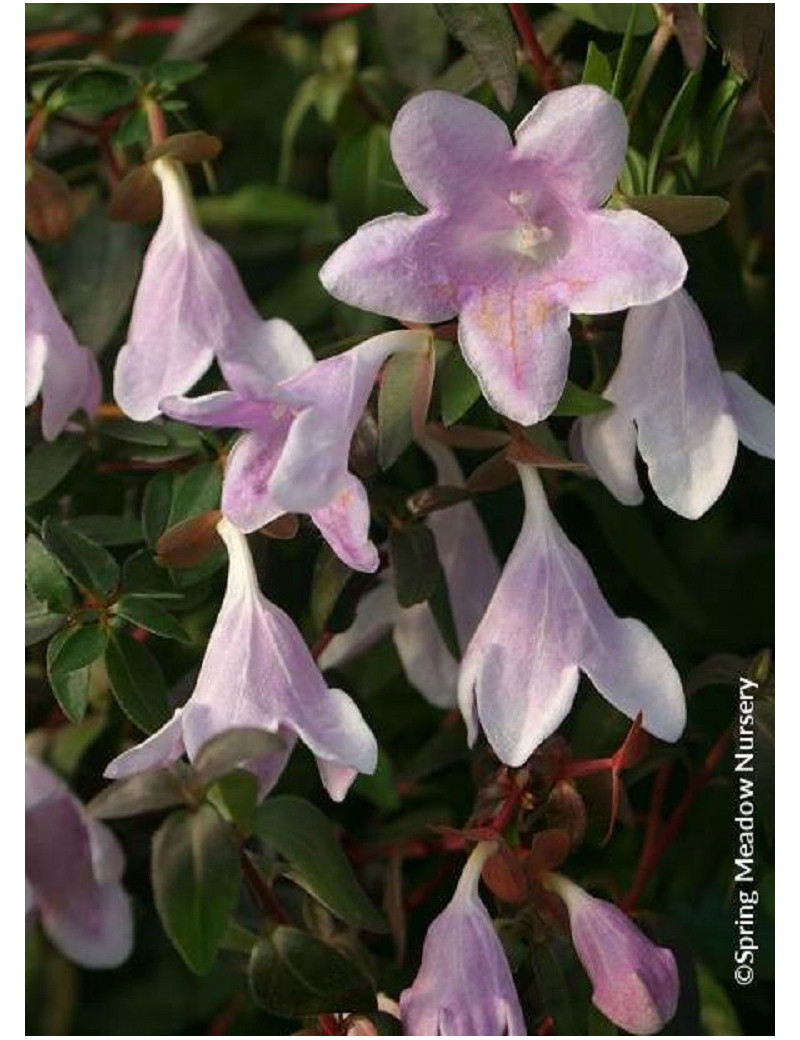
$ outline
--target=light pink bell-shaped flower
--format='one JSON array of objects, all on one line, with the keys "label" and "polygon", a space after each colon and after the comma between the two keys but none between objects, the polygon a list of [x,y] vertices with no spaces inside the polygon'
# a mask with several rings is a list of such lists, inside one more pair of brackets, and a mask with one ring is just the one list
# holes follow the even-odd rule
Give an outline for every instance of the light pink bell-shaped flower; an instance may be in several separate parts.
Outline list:
[{"label": "light pink bell-shaped flower", "polygon": [[105,776],[118,778],[169,765],[186,753],[191,761],[214,736],[233,728],[257,728],[278,736],[275,751],[247,766],[259,777],[262,798],[275,785],[298,738],[314,753],[323,783],[334,800],[341,801],[358,773],[374,773],[377,763],[377,743],[353,700],[341,690],[329,689],[293,621],[261,594],[246,537],[224,517],[217,527],[229,553],[228,580],[224,599],[207,647],[195,688],[189,700],[163,727],[138,746],[117,757],[107,767]]},{"label": "light pink bell-shaped flower", "polygon": [[114,397],[124,412],[137,421],[147,421],[159,414],[161,398],[186,393],[204,375],[215,357],[229,382],[245,383],[256,393],[310,365],[314,359],[302,339],[290,325],[281,319],[263,320],[250,302],[230,257],[220,245],[204,234],[195,217],[191,197],[182,168],[169,159],[158,159],[152,166],[162,185],[163,211],[160,225],[147,250],[133,310],[127,341],[118,355],[114,377]]},{"label": "light pink bell-shaped flower", "polygon": [[629,129],[621,104],[595,85],[577,85],[544,96],[516,129],[514,144],[503,120],[479,103],[442,91],[420,92],[401,108],[391,129],[391,155],[407,187],[428,212],[420,216],[393,214],[368,222],[334,252],[320,271],[321,282],[335,297],[360,308],[411,322],[440,322],[458,315],[460,346],[489,403],[502,414],[525,425],[541,421],[555,408],[565,386],[570,352],[570,313],[606,313],[653,302],[679,289],[686,275],[686,261],[678,244],[659,224],[632,210],[600,209],[612,191],[625,157]]},{"label": "light pink bell-shaped flower", "polygon": [[606,602],[585,558],[565,535],[550,511],[537,470],[529,465],[519,465],[526,506],[523,525],[488,608],[464,656],[459,677],[458,702],[473,744],[481,726],[499,759],[513,767],[521,766],[541,743],[555,731],[570,710],[582,670],[612,705],[632,719],[642,712],[644,728],[661,739],[675,741],[684,729],[686,710],[680,678],[662,645],[641,621],[617,617]]},{"label": "light pink bell-shaped flower", "polygon": [[506,956],[489,915],[478,893],[482,867],[496,847],[493,842],[482,842],[473,851],[464,869],[451,902],[429,927],[424,943],[421,966],[412,986],[400,995],[401,1016],[406,1035],[431,1036],[527,1036],[525,1021]]},{"label": "light pink bell-shaped flower", "polygon": [[30,924],[38,917],[46,934],[65,956],[83,966],[91,968],[113,968],[127,960],[133,946],[133,920],[129,900],[120,883],[124,869],[123,852],[112,832],[104,825],[90,817],[62,780],[36,759],[28,757],[25,770],[26,818],[26,916]]},{"label": "light pink bell-shaped flower", "polygon": [[610,903],[592,896],[562,875],[548,874],[543,879],[545,886],[562,898],[568,911],[575,950],[593,985],[592,1001],[608,1019],[629,1033],[636,1035],[651,1035],[661,1031],[676,1012],[680,989],[678,971],[673,952],[647,939],[622,910]]},{"label": "light pink bell-shaped flower", "polygon": [[25,250],[25,353],[26,408],[40,395],[42,400],[42,433],[46,440],[54,440],[65,427],[71,415],[80,408],[90,415],[96,411],[101,399],[101,380],[97,361],[92,351],[79,345],[73,332],[60,313],[47,285],[39,261],[26,239]]},{"label": "light pink bell-shaped flower", "polygon": [[[428,604],[420,603],[404,609],[398,602],[390,575],[386,574],[378,585],[360,599],[352,626],[333,638],[318,659],[321,669],[336,667],[357,656],[390,631],[408,679],[432,705],[444,708],[455,706],[459,665],[446,645]],[[436,540],[439,557],[447,585],[454,625],[460,649],[464,651],[486,609],[499,577],[499,569],[485,530],[475,507],[468,501],[430,514],[428,522]],[[441,444],[427,439],[421,446],[435,463],[438,484],[459,487],[463,485],[463,475],[453,453]]]},{"label": "light pink bell-shaped flower", "polygon": [[222,495],[222,511],[239,529],[250,533],[287,512],[307,512],[335,553],[351,568],[369,572],[378,569],[378,551],[369,539],[370,512],[365,487],[348,469],[349,446],[382,364],[395,352],[426,349],[430,334],[418,331],[397,331],[378,335],[341,354],[314,363],[285,380],[258,387],[241,369],[225,372],[231,389],[196,398],[168,398],[160,403],[163,411],[173,418],[203,426],[240,428],[247,431],[237,442],[227,462]]},{"label": "light pink bell-shaped flower", "polygon": [[709,331],[700,311],[687,292],[681,290],[658,303],[631,309],[625,321],[620,362],[602,396],[614,403],[614,409],[582,418],[576,424],[579,451],[605,485],[622,504],[637,505],[643,501],[635,464],[637,449],[647,464],[650,482],[658,498],[676,514],[695,520],[710,508],[726,487],[734,465],[739,441],[758,454],[774,459],[774,406],[735,373],[720,371]]}]

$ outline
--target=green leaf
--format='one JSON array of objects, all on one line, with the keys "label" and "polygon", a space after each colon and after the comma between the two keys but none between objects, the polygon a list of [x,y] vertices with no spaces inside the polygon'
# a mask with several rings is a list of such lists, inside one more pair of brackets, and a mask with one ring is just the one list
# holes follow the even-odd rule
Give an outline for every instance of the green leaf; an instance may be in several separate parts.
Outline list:
[{"label": "green leaf", "polygon": [[428,601],[428,605],[442,640],[449,651],[456,661],[461,661],[461,651],[450,599],[448,586],[443,569],[439,564],[438,580],[433,592]]},{"label": "green leaf", "polygon": [[384,368],[378,395],[378,428],[379,434],[378,451],[380,467],[385,470],[391,467],[410,444],[413,438],[412,404],[420,378],[425,378],[421,367],[430,365],[430,357],[425,354],[400,352],[391,357]]},{"label": "green leaf", "polygon": [[39,602],[26,588],[25,603],[25,647],[31,646],[49,637],[61,627],[67,619],[65,614],[51,612],[46,604]]},{"label": "green leaf", "polygon": [[503,108],[508,112],[513,107],[517,91],[517,37],[509,18],[505,5],[492,3],[486,4],[463,3],[459,4],[435,4],[436,10],[450,33],[473,58],[488,80]]},{"label": "green leaf", "polygon": [[289,876],[338,917],[354,927],[375,932],[387,932],[387,923],[361,887],[328,819],[309,802],[291,795],[271,797],[260,806],[254,822],[254,831],[288,861],[292,869]]},{"label": "green leaf", "polygon": [[371,775],[363,774],[358,775],[351,789],[354,794],[358,794],[383,810],[392,811],[399,809],[402,803],[398,792],[393,769],[390,761],[382,749],[379,753],[378,763],[375,773]]},{"label": "green leaf", "polygon": [[167,56],[171,61],[182,60],[195,60],[204,56],[214,50],[232,36],[253,18],[257,16],[265,5],[261,4],[219,3],[197,3],[189,6],[180,29],[173,38],[167,51]]},{"label": "green leaf", "polygon": [[48,106],[55,110],[67,108],[103,115],[123,107],[135,99],[137,92],[136,84],[126,75],[122,76],[110,70],[87,71],[80,73],[53,92],[48,101]]},{"label": "green leaf", "polygon": [[25,505],[29,506],[41,500],[60,483],[72,469],[84,453],[87,446],[86,439],[81,435],[66,434],[52,442],[44,441],[35,446],[26,456],[25,465]]},{"label": "green leaf", "polygon": [[126,418],[104,420],[99,427],[100,434],[125,443],[156,447],[166,447],[169,443],[169,436],[160,422],[139,422]]},{"label": "green leaf", "polygon": [[440,366],[437,374],[442,420],[445,426],[450,426],[457,422],[481,397],[481,390],[478,381],[464,360],[460,350],[452,350],[444,359]]},{"label": "green leaf", "polygon": [[143,773],[112,782],[88,803],[87,810],[95,819],[114,819],[163,810],[186,802],[179,778],[171,770],[159,770],[151,773]]},{"label": "green leaf", "polygon": [[532,964],[538,990],[546,1004],[548,1014],[553,1018],[556,1035],[576,1036],[585,1035],[590,1003],[590,987],[588,979],[580,965],[570,943],[561,937],[554,937],[544,942],[535,942],[531,948]]},{"label": "green leaf", "polygon": [[701,126],[701,139],[704,145],[703,152],[704,164],[707,171],[713,171],[718,165],[726,141],[729,126],[743,87],[742,82],[737,76],[730,75],[718,84],[703,114]]},{"label": "green leaf", "polygon": [[352,574],[351,569],[339,559],[326,543],[323,543],[317,555],[312,580],[310,599],[310,613],[315,635],[320,636],[325,629],[329,619],[344,588]]},{"label": "green leaf", "polygon": [[636,35],[648,34],[656,29],[656,18],[651,4],[588,4],[560,3],[555,5],[573,17],[604,31],[621,35],[625,33],[631,16],[631,7],[636,11],[633,30]]},{"label": "green leaf", "polygon": [[89,665],[103,654],[107,639],[105,632],[97,625],[66,628],[52,637],[47,648],[47,672],[49,681],[57,700],[65,715],[73,722],[79,722],[86,712],[89,689],[90,673]]},{"label": "green leaf", "polygon": [[212,738],[201,747],[193,762],[198,781],[202,784],[210,783],[247,763],[275,753],[286,746],[286,741],[280,736],[261,729],[242,727],[236,727],[225,731]]},{"label": "green leaf", "polygon": [[614,72],[611,88],[611,93],[613,97],[621,99],[626,91],[631,75],[631,68],[634,49],[634,43],[635,31],[638,14],[637,5],[630,5],[630,11]]},{"label": "green leaf", "polygon": [[717,224],[728,212],[729,204],[726,199],[716,196],[660,195],[625,196],[624,205],[628,208],[634,209],[657,221],[674,235],[687,235],[702,232]]},{"label": "green leaf", "polygon": [[391,530],[389,538],[389,552],[398,600],[401,606],[406,607],[428,600],[434,592],[438,581],[440,569],[436,544],[433,534],[423,523],[416,522],[397,529]]},{"label": "green leaf", "polygon": [[[80,343],[99,351],[108,345],[129,308],[140,275],[143,246],[141,229],[134,224],[110,221],[102,205],[98,202],[77,222],[65,245],[60,266],[61,278],[59,302]],[[104,432],[107,423],[98,428]]]},{"label": "green leaf", "polygon": [[236,907],[241,881],[239,858],[232,829],[209,804],[204,804],[195,812],[180,811],[169,817],[153,838],[152,881],[156,907],[165,930],[191,970],[202,976],[210,971],[230,916]]},{"label": "green leaf", "polygon": [[201,463],[177,478],[174,485],[173,496],[167,527],[171,527],[188,519],[219,507],[222,483],[222,475],[218,464],[209,461]]},{"label": "green leaf", "polygon": [[151,734],[168,720],[170,714],[165,681],[158,662],[145,645],[123,632],[117,632],[110,637],[105,654],[105,662],[112,691],[122,710],[139,728]]},{"label": "green leaf", "polygon": [[180,59],[163,59],[156,62],[146,70],[146,76],[150,82],[170,90],[182,84],[195,79],[202,75],[208,66],[202,62]]},{"label": "green leaf", "polygon": [[586,59],[584,65],[581,82],[585,84],[594,84],[610,92],[612,87],[613,77],[610,60],[596,45],[592,40],[588,45]]},{"label": "green leaf", "polygon": [[412,203],[391,157],[388,127],[375,123],[365,131],[342,138],[337,145],[331,161],[331,184],[332,196],[344,234],[351,234],[363,223],[383,214],[407,210]]},{"label": "green leaf", "polygon": [[258,779],[252,772],[242,769],[236,769],[216,781],[206,792],[206,798],[228,822],[235,824],[247,834],[251,834],[253,822],[259,799]]},{"label": "green leaf", "polygon": [[291,927],[280,926],[253,948],[249,968],[250,987],[255,1001],[268,1012],[284,1017],[297,1018],[328,1013],[341,1013],[375,1009],[376,1000],[372,985],[357,964],[336,949],[314,936]]},{"label": "green leaf", "polygon": [[678,144],[688,125],[694,105],[701,77],[699,72],[689,72],[664,117],[657,133],[648,159],[647,182],[647,194],[655,192],[657,175],[662,162]]},{"label": "green leaf", "polygon": [[305,229],[319,221],[326,210],[319,201],[268,184],[253,183],[245,185],[228,195],[206,196],[198,200],[197,207],[204,226],[236,230],[246,227]]},{"label": "green leaf", "polygon": [[142,504],[142,526],[146,542],[151,549],[155,549],[157,541],[167,528],[174,494],[175,474],[167,469],[155,475],[148,483],[144,493]]},{"label": "green leaf", "polygon": [[442,66],[447,50],[447,33],[432,4],[422,3],[381,3],[374,7],[376,20],[389,67],[395,78],[404,86],[413,89],[428,85]]},{"label": "green leaf", "polygon": [[75,599],[72,587],[64,572],[55,558],[35,535],[29,534],[25,544],[25,584],[35,599],[49,608],[55,613],[62,614],[68,613]]},{"label": "green leaf", "polygon": [[700,1017],[706,1035],[730,1037],[744,1034],[733,1004],[724,988],[704,965],[697,962],[697,975],[700,994]]},{"label": "green leaf", "polygon": [[42,530],[45,543],[67,572],[80,587],[105,596],[110,595],[116,588],[119,582],[120,574],[119,566],[113,556],[105,549],[73,528],[67,523],[48,516],[43,523]]},{"label": "green leaf", "polygon": [[[283,125],[277,180],[280,188],[285,188],[290,178],[295,140],[301,124],[306,115],[316,103],[322,86],[322,75],[317,72],[301,82],[287,111]],[[340,92],[344,94],[345,84],[340,83]]]},{"label": "green leaf", "polygon": [[121,597],[114,607],[114,613],[131,624],[165,638],[187,643],[192,642],[191,638],[180,623],[158,602],[150,598],[134,594]]},{"label": "green leaf", "polygon": [[579,416],[601,412],[613,407],[612,403],[608,401],[600,395],[584,389],[568,380],[558,404],[552,414],[558,416]]},{"label": "green leaf", "polygon": [[133,517],[107,515],[86,515],[68,521],[68,526],[90,539],[104,546],[113,546],[130,545],[142,541],[143,535],[140,522]]}]

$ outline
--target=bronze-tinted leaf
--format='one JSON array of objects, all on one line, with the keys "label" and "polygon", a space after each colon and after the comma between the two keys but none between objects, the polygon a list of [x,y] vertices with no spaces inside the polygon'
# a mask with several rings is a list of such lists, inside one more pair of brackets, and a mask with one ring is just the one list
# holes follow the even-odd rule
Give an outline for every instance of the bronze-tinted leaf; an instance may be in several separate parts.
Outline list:
[{"label": "bronze-tinted leaf", "polygon": [[222,143],[218,138],[203,131],[198,130],[179,133],[169,136],[163,141],[152,147],[146,152],[145,159],[149,162],[161,157],[168,157],[174,160],[190,164],[200,163],[216,159],[222,149]]},{"label": "bronze-tinted leaf", "polygon": [[27,232],[39,241],[50,241],[64,238],[72,228],[76,215],[73,196],[66,182],[59,174],[35,160],[28,160],[26,171],[25,202],[25,222]]},{"label": "bronze-tinted leaf", "polygon": [[132,223],[147,223],[160,217],[162,202],[161,184],[148,163],[133,168],[120,182],[113,191],[107,209],[108,216],[112,219]]}]

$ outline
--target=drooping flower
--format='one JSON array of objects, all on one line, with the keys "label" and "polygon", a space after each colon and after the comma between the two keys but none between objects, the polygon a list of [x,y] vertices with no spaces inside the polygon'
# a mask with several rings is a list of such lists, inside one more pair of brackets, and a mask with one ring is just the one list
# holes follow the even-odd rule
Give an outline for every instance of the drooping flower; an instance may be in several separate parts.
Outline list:
[{"label": "drooping flower", "polygon": [[617,617],[606,602],[585,558],[566,536],[551,513],[536,468],[519,465],[526,506],[524,523],[488,608],[464,656],[459,677],[458,698],[472,744],[481,726],[497,756],[513,768],[522,765],[542,742],[555,731],[570,710],[582,671],[612,705],[632,719],[642,712],[644,728],[661,739],[675,742],[685,725],[685,702],[679,677],[666,651],[650,630],[638,619]]},{"label": "drooping flower", "polygon": [[490,404],[501,413],[525,425],[540,421],[553,410],[565,386],[570,350],[569,313],[605,313],[656,301],[681,287],[687,266],[679,246],[661,226],[636,212],[600,209],[613,190],[625,156],[629,128],[621,104],[596,86],[578,85],[549,94],[538,103],[515,130],[515,146],[503,121],[480,104],[445,92],[427,91],[409,100],[398,113],[391,132],[391,153],[407,187],[428,212],[420,217],[394,213],[368,222],[334,252],[319,274],[331,295],[355,306],[406,321],[439,322],[459,315],[459,343]]},{"label": "drooping flower", "polygon": [[171,417],[202,426],[240,428],[246,431],[236,444],[227,462],[222,495],[222,512],[241,530],[249,533],[287,512],[307,512],[339,558],[355,570],[375,571],[379,564],[377,551],[368,536],[370,515],[366,492],[360,481],[348,470],[348,452],[353,433],[365,407],[381,365],[395,352],[425,348],[428,338],[423,332],[397,331],[376,336],[339,355],[312,364],[295,375],[271,385],[258,384],[248,376],[244,367],[226,372],[231,389],[196,398],[168,398],[160,403],[163,411]]},{"label": "drooping flower", "polygon": [[79,345],[73,332],[60,313],[47,285],[39,261],[26,239],[25,250],[25,351],[26,408],[41,394],[42,402],[42,432],[45,440],[54,440],[65,427],[71,415],[81,408],[90,415],[98,408],[101,396],[101,379],[96,359],[92,351]]},{"label": "drooping flower", "polygon": [[621,503],[634,506],[644,501],[634,464],[637,447],[648,467],[650,482],[659,500],[681,516],[695,520],[708,510],[725,489],[734,465],[739,441],[757,453],[774,459],[774,406],[735,373],[720,371],[709,331],[700,311],[687,292],[682,289],[663,301],[630,310],[625,322],[620,362],[603,395],[615,405],[614,409],[582,418],[576,423],[579,447],[598,477]]},{"label": "drooping flower", "polygon": [[[357,656],[390,631],[408,679],[430,703],[441,708],[455,706],[459,665],[445,643],[428,604],[423,602],[404,609],[398,602],[390,575],[386,574],[378,585],[359,600],[354,621],[350,628],[334,637],[319,657],[321,669],[336,667]],[[439,557],[446,580],[455,630],[463,654],[488,604],[498,579],[499,570],[485,530],[474,506],[468,501],[431,513],[427,520],[436,540]],[[421,445],[435,463],[438,484],[456,487],[463,485],[463,476],[454,455],[448,448],[429,440]]]},{"label": "drooping flower", "polygon": [[303,340],[291,326],[281,319],[263,320],[249,300],[234,265],[225,250],[202,231],[193,212],[191,196],[181,167],[169,159],[158,159],[152,166],[162,185],[163,211],[160,225],[148,247],[134,304],[127,342],[118,355],[114,377],[114,398],[125,413],[137,421],[147,421],[159,414],[159,403],[164,397],[185,394],[210,367],[215,357],[228,381],[246,380],[252,388],[264,389],[312,364],[313,358]]},{"label": "drooping flower", "polygon": [[606,1017],[629,1033],[636,1035],[652,1035],[662,1030],[676,1012],[680,990],[677,966],[673,953],[647,939],[622,910],[610,903],[591,896],[577,885],[561,875],[548,874],[543,877],[544,884],[564,901],[568,912],[575,950],[593,984],[593,1002]]},{"label": "drooping flower", "polygon": [[525,1022],[507,959],[490,917],[478,893],[481,871],[485,862],[494,850],[494,842],[482,842],[473,851],[464,869],[451,902],[429,927],[424,943],[421,966],[412,986],[400,995],[401,1016],[406,1035],[433,1036],[527,1036]]},{"label": "drooping flower", "polygon": [[26,917],[31,924],[38,917],[46,934],[66,957],[88,968],[113,968],[126,960],[133,946],[133,921],[129,899],[120,883],[124,868],[123,852],[115,837],[106,826],[90,817],[62,780],[36,759],[27,758],[25,777],[26,809]]},{"label": "drooping flower", "polygon": [[274,751],[247,766],[259,777],[262,798],[275,785],[298,738],[314,753],[322,780],[332,799],[342,800],[358,772],[373,774],[377,764],[377,742],[352,699],[341,690],[329,689],[292,620],[261,594],[246,537],[224,517],[217,527],[230,555],[226,592],[190,699],[163,727],[138,746],[120,755],[107,766],[105,776],[119,778],[172,764],[185,753],[192,761],[203,746],[216,735],[234,728],[261,729],[279,737]]}]

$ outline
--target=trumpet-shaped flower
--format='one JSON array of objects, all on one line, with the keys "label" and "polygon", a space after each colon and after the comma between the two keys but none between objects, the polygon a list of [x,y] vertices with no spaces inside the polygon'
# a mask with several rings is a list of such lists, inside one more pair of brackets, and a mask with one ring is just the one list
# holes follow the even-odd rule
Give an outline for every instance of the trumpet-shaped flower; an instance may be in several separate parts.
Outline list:
[{"label": "trumpet-shaped flower", "polygon": [[64,428],[73,412],[81,408],[91,415],[100,403],[101,381],[96,358],[90,350],[79,345],[73,332],[61,315],[46,283],[41,267],[31,246],[25,241],[25,290],[26,408],[41,394],[42,402],[42,432],[45,440],[54,440]]},{"label": "trumpet-shaped flower", "polygon": [[287,512],[307,512],[333,550],[349,567],[366,572],[378,569],[378,553],[368,536],[370,515],[365,487],[348,469],[349,445],[380,368],[391,353],[424,348],[428,337],[422,332],[396,331],[377,336],[337,356],[312,363],[297,374],[271,385],[259,385],[246,376],[244,368],[226,373],[232,390],[216,392],[200,398],[169,398],[161,402],[162,410],[171,417],[202,426],[240,428],[247,431],[237,442],[227,462],[221,508],[230,521],[245,532],[251,532]]},{"label": "trumpet-shaped flower", "polygon": [[538,103],[516,129],[514,145],[503,121],[480,104],[445,92],[427,91],[409,100],[398,113],[391,132],[391,155],[407,187],[428,212],[421,216],[393,214],[368,222],[334,252],[319,273],[324,286],[336,297],[355,306],[406,321],[439,322],[459,315],[459,344],[492,407],[526,426],[545,418],[557,404],[565,385],[570,351],[570,313],[606,313],[656,301],[681,287],[687,266],[679,246],[661,226],[637,212],[600,209],[612,190],[626,154],[628,128],[621,104],[596,86],[578,85],[549,94]]},{"label": "trumpet-shaped flower", "polygon": [[224,517],[217,527],[229,553],[228,581],[224,598],[191,698],[163,727],[138,746],[117,757],[107,766],[106,775],[114,779],[169,765],[185,752],[192,761],[205,744],[215,736],[232,728],[258,728],[280,737],[274,751],[247,766],[259,777],[262,797],[277,781],[298,738],[309,747],[316,758],[322,780],[333,800],[342,800],[358,772],[373,773],[377,764],[377,743],[356,705],[344,691],[328,689],[320,672],[292,620],[261,594],[246,537]]},{"label": "trumpet-shaped flower", "polygon": [[433,1036],[527,1036],[524,1018],[505,953],[478,890],[482,866],[494,850],[494,842],[483,842],[478,845],[467,862],[451,902],[429,927],[424,944],[420,969],[412,986],[400,995],[401,1016],[406,1035]]},{"label": "trumpet-shaped flower", "polygon": [[520,465],[526,508],[523,526],[487,610],[465,654],[459,676],[458,699],[472,744],[481,726],[495,752],[504,763],[518,768],[559,725],[570,710],[582,670],[608,702],[632,719],[642,712],[644,729],[669,742],[679,738],[685,723],[685,704],[680,678],[662,645],[645,625],[636,619],[617,617],[607,604],[585,558],[567,538],[550,511],[536,468]]},{"label": "trumpet-shaped flower", "polygon": [[645,937],[621,909],[603,900],[592,897],[577,885],[560,875],[548,874],[543,879],[545,886],[557,894],[566,904],[575,950],[593,984],[593,1002],[606,1017],[629,1033],[636,1035],[652,1035],[662,1030],[676,1012],[679,996],[679,978],[675,958],[670,950],[655,944]]},{"label": "trumpet-shaped flower", "polygon": [[90,818],[66,785],[39,761],[27,757],[25,777],[26,813],[26,915],[30,923],[38,915],[45,933],[66,957],[88,968],[111,968],[121,964],[130,954],[133,941],[133,922],[130,903],[120,883],[124,868],[123,852],[111,831],[101,823]]},{"label": "trumpet-shaped flower", "polygon": [[147,421],[159,414],[161,398],[186,393],[208,369],[215,357],[228,381],[246,382],[254,390],[262,390],[310,365],[314,361],[302,339],[292,327],[280,319],[263,320],[250,302],[230,257],[221,246],[203,233],[193,212],[192,201],[181,167],[167,159],[158,159],[152,166],[162,185],[163,211],[160,225],[147,250],[134,304],[127,342],[118,355],[114,377],[114,396],[121,409],[137,421]]},{"label": "trumpet-shaped flower", "polygon": [[[420,603],[404,609],[398,602],[391,579],[388,575],[360,600],[352,626],[332,639],[318,659],[322,669],[335,667],[357,656],[390,630],[408,679],[431,704],[444,708],[456,705],[458,664],[444,641],[428,604]],[[439,557],[446,580],[455,629],[461,651],[466,648],[488,604],[498,579],[499,570],[486,533],[475,507],[469,501],[431,513],[428,522],[436,540]],[[442,445],[427,440],[422,446],[435,463],[439,485],[462,486],[463,476],[453,453]]]},{"label": "trumpet-shaped flower", "polygon": [[644,500],[635,467],[636,447],[647,464],[651,486],[660,500],[680,516],[695,520],[708,510],[725,489],[733,468],[739,441],[757,453],[774,459],[774,405],[733,372],[720,371],[709,331],[696,304],[683,289],[661,302],[630,310],[625,323],[620,362],[603,395],[615,404],[613,410],[582,418],[577,424],[580,449],[600,480],[622,504],[637,505]]}]

